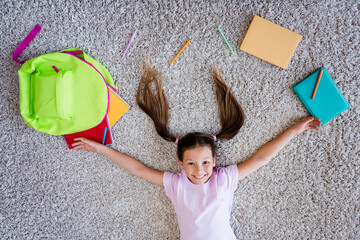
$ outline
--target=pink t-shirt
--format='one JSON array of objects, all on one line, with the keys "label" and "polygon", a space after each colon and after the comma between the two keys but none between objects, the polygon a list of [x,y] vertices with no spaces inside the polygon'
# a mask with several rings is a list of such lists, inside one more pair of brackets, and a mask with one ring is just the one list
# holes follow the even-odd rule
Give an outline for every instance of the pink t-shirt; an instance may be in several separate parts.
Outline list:
[{"label": "pink t-shirt", "polygon": [[236,239],[234,234],[230,225],[230,216],[233,194],[237,187],[238,179],[238,172],[236,164],[226,167],[214,167],[213,172],[210,178],[205,184],[199,185],[193,184],[187,177],[184,170],[179,173],[173,173],[165,172],[163,179],[164,187],[167,195],[173,203],[178,220],[180,231],[180,239],[185,240],[191,239],[192,240],[202,239],[211,240],[218,240]]}]

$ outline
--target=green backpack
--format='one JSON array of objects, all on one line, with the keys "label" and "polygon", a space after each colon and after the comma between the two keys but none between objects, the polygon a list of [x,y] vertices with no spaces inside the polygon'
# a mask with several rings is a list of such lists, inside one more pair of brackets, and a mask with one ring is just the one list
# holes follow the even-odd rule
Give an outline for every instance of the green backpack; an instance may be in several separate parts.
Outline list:
[{"label": "green backpack", "polygon": [[17,61],[18,57],[21,53],[42,28],[38,25],[36,26],[25,39],[16,49],[13,56],[13,60],[24,65],[19,70],[20,106],[20,112],[27,125],[41,132],[53,135],[64,135],[83,131],[94,127],[101,123],[107,115],[109,106],[109,91],[108,87],[112,88],[116,93],[117,88],[108,70],[101,64],[79,49],[72,48],[53,53],[45,54],[26,61]]}]

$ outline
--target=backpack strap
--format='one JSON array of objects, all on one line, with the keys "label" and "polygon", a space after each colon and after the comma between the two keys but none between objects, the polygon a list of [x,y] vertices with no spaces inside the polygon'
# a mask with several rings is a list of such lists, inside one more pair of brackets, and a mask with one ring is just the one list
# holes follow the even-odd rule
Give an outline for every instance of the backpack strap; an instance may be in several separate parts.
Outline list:
[{"label": "backpack strap", "polygon": [[84,54],[84,52],[80,50],[76,50],[68,51],[64,50],[66,51],[62,51],[62,53],[66,53],[71,55],[75,55],[73,56]]},{"label": "backpack strap", "polygon": [[17,60],[19,56],[40,31],[42,29],[40,25],[38,24],[37,24],[28,35],[18,46],[14,52],[13,55],[13,60],[18,63],[21,64],[25,63],[25,61],[19,61]]}]

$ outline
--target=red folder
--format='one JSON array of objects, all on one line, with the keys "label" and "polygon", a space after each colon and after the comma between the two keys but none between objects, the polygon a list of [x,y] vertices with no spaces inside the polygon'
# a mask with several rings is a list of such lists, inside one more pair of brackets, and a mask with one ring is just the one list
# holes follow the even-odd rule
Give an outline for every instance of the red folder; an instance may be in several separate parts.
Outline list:
[{"label": "red folder", "polygon": [[105,144],[111,144],[112,142],[112,138],[110,126],[107,115],[102,122],[98,125],[90,129],[81,132],[65,135],[64,137],[69,147],[69,149],[73,149],[72,145],[75,141],[74,140],[75,138],[82,137],[90,139],[100,143],[103,143],[105,128],[106,128]]}]

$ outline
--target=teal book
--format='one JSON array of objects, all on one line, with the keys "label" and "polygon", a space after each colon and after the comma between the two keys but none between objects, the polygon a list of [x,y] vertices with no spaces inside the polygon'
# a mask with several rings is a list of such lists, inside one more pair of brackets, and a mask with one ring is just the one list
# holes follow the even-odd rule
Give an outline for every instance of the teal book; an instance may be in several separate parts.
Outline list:
[{"label": "teal book", "polygon": [[[351,106],[349,104],[325,68],[321,67],[309,76],[293,87],[294,91],[299,98],[307,109],[311,115],[320,119],[323,125],[324,124],[338,115],[349,108]],[[313,92],[315,88],[319,74],[321,69],[324,69],[315,95],[314,99],[312,99]]]}]

